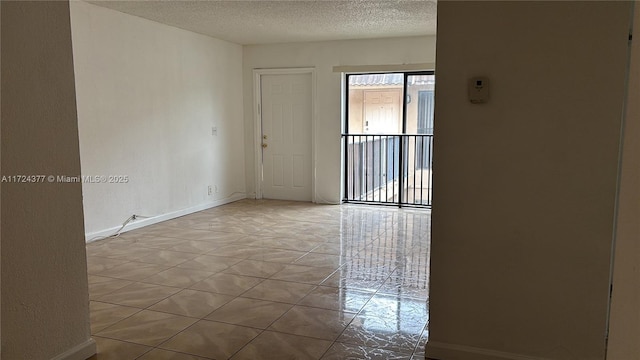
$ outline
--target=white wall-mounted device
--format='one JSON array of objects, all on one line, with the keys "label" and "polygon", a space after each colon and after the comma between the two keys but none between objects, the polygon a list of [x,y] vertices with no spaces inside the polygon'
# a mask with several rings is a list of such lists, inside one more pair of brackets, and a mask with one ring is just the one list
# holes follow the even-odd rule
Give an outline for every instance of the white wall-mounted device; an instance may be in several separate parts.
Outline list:
[{"label": "white wall-mounted device", "polygon": [[487,103],[489,99],[489,79],[486,77],[474,77],[469,80],[468,91],[469,101],[474,104],[478,104]]}]

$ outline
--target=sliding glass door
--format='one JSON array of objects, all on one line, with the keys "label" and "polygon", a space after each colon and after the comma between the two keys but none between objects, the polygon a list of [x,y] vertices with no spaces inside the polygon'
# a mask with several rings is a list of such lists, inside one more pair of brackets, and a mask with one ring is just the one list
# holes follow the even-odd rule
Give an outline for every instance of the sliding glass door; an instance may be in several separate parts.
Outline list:
[{"label": "sliding glass door", "polygon": [[345,99],[346,115],[345,130],[343,134],[344,148],[344,202],[376,203],[397,205],[431,206],[431,170],[433,135],[433,115],[435,78],[433,72],[350,74],[346,75],[347,90]]}]

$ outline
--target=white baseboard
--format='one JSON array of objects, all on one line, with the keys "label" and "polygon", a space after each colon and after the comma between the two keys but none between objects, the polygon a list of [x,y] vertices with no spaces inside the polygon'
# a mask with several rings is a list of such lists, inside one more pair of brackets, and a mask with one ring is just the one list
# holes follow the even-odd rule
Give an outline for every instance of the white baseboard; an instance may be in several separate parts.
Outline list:
[{"label": "white baseboard", "polygon": [[91,338],[84,342],[58,355],[50,360],[85,360],[96,354],[97,352],[96,342]]},{"label": "white baseboard", "polygon": [[[127,224],[121,232],[122,233],[158,223],[200,211],[212,208],[240,200],[247,198],[245,193],[234,193],[228,197],[192,207],[155,216],[134,221]],[[122,226],[117,226],[115,227],[106,229],[90,233],[85,233],[85,242],[91,242],[109,236],[115,233]]]},{"label": "white baseboard", "polygon": [[340,205],[342,202],[342,200],[338,200],[336,201],[332,200],[328,200],[317,194],[316,194],[312,196],[312,202],[317,204],[328,205]]},{"label": "white baseboard", "polygon": [[543,358],[511,353],[493,350],[462,345],[428,341],[426,348],[426,357],[431,359],[444,360],[528,360],[550,360]]}]

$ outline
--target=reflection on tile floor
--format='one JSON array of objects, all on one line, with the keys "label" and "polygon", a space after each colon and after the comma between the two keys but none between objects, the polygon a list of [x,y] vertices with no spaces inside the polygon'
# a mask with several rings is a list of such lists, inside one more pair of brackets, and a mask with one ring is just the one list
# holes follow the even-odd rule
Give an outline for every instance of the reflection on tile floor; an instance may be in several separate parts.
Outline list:
[{"label": "reflection on tile floor", "polygon": [[94,242],[87,245],[92,332],[98,346],[96,360],[183,359],[424,359],[424,346],[427,341],[430,211],[426,210],[350,205],[318,205],[307,203],[261,200],[243,200],[125,233],[118,237]]}]

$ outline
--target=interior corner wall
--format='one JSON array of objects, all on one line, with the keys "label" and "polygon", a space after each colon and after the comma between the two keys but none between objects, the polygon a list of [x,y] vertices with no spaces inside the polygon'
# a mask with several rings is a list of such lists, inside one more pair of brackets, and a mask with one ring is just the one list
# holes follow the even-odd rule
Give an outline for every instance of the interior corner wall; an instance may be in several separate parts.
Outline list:
[{"label": "interior corner wall", "polygon": [[636,0],[634,8],[633,40],[631,50],[626,110],[622,154],[620,185],[618,199],[618,207],[612,283],[613,287],[607,356],[608,360],[640,359],[640,287],[640,215],[640,166],[640,101],[640,42],[640,3]]},{"label": "interior corner wall", "polygon": [[[1,263],[2,258],[1,253],[2,233],[0,229],[0,324],[2,324],[2,320],[1,299],[2,295],[1,270],[2,266]],[[0,101],[0,140],[2,135],[1,127],[2,109],[1,104],[1,100]],[[2,356],[2,352],[1,348],[2,340],[1,330],[2,326],[0,325],[0,359],[1,360]],[[2,7],[0,3],[0,50],[1,48],[1,31],[2,27],[1,24],[1,11]],[[0,180],[0,205],[2,202],[2,184]],[[0,145],[0,172],[1,174],[2,153]],[[1,223],[2,216],[1,213],[1,205],[0,206],[0,225]],[[0,100],[1,98],[2,100],[1,91],[2,86],[0,84]],[[0,70],[1,68],[1,54],[0,56]],[[1,80],[1,74],[0,76],[0,82]]]},{"label": "interior corner wall", "polygon": [[[83,189],[87,237],[115,230],[129,217],[134,214],[162,219],[202,209],[245,197],[244,148],[242,93],[242,46],[234,44],[79,1],[72,1],[71,14],[76,79],[82,172],[86,176],[106,176],[107,183],[84,182]],[[215,126],[218,135],[211,135]]]},{"label": "interior corner wall", "polygon": [[[62,183],[50,180],[47,176],[80,173],[80,162],[75,97],[69,6],[67,1],[3,1],[1,4],[1,146],[2,204],[1,234],[2,240],[1,267],[2,359],[46,359],[87,358],[95,353],[95,343],[90,338],[88,290],[81,185],[77,183]],[[24,178],[19,175],[32,175],[41,177]]]},{"label": "interior corner wall", "polygon": [[[604,359],[605,339],[618,160],[628,49],[628,36],[631,7],[629,2],[585,1],[549,2],[481,2],[439,1],[438,6],[437,72],[435,125],[429,342],[426,355],[441,359]],[[490,80],[490,99],[487,104],[473,105],[467,99],[468,78],[486,75]]]},{"label": "interior corner wall", "polygon": [[316,164],[314,171],[315,177],[315,201],[319,203],[341,203],[341,158],[342,104],[341,73],[332,71],[334,66],[349,65],[392,65],[434,63],[435,55],[435,37],[431,36],[398,38],[317,42],[243,46],[244,94],[245,155],[247,195],[255,197],[255,154],[256,148],[254,132],[255,123],[254,104],[254,69],[311,67],[316,70],[316,98],[314,99],[316,122],[315,132]]}]

